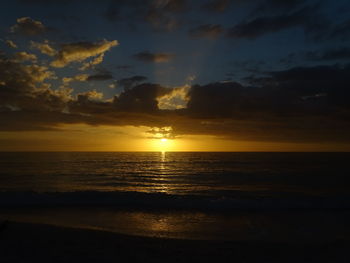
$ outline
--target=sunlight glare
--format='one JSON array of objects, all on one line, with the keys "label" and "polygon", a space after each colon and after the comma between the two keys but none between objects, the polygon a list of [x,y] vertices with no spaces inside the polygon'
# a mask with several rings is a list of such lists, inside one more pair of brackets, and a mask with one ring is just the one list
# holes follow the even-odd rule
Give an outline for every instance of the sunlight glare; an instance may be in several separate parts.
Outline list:
[{"label": "sunlight glare", "polygon": [[153,148],[157,151],[161,152],[165,152],[169,151],[174,150],[174,145],[175,147],[174,140],[165,138],[160,138],[162,139],[154,139],[153,142]]}]

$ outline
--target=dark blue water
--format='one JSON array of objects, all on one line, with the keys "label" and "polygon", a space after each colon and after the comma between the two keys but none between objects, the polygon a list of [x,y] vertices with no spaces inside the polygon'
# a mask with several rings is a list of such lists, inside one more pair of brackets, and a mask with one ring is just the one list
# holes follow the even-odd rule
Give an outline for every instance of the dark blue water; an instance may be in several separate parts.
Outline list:
[{"label": "dark blue water", "polygon": [[156,153],[0,153],[0,191],[4,194],[15,192],[19,196],[24,193],[55,193],[55,198],[61,195],[63,200],[68,199],[73,202],[82,196],[86,203],[95,202],[113,202],[113,196],[127,198],[149,198],[151,202],[159,198],[165,202],[173,196],[183,200],[197,202],[200,198],[225,201],[232,199],[241,200],[262,199],[281,199],[298,201],[319,198],[338,199],[340,203],[350,192],[350,184],[348,179],[350,175],[350,153],[170,153]]},{"label": "dark blue water", "polygon": [[0,211],[3,216],[27,221],[44,222],[74,226],[105,229],[132,234],[171,237],[210,239],[249,239],[270,238],[303,240],[308,237],[315,239],[343,237],[348,235],[350,203],[350,174],[350,153],[158,153],[0,153]]}]

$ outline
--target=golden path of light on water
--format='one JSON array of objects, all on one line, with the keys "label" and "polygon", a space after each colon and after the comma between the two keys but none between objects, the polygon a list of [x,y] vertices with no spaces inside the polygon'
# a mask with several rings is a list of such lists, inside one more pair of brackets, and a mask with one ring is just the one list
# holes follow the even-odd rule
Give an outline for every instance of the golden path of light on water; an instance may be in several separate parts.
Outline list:
[{"label": "golden path of light on water", "polygon": [[159,175],[156,190],[163,193],[172,193],[170,185],[166,183],[164,183],[164,180],[167,174],[166,159],[166,151],[161,151],[160,154],[159,159],[160,157],[159,168]]}]

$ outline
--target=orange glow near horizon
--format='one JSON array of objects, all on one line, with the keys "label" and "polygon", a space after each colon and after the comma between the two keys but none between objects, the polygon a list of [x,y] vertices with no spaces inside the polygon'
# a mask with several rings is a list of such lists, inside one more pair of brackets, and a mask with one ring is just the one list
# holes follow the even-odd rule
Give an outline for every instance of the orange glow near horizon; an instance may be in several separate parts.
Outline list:
[{"label": "orange glow near horizon", "polygon": [[166,135],[162,134],[155,138],[150,138],[148,132],[150,127],[141,126],[143,127],[124,126],[120,127],[108,126],[69,125],[65,125],[56,130],[48,131],[0,132],[0,151],[107,151],[144,152],[148,151],[153,152],[193,151],[211,152],[209,151],[247,152],[272,151],[276,152],[285,151],[348,151],[350,148],[350,144],[303,143],[263,141],[242,141],[210,135],[184,135],[175,138],[163,137]]},{"label": "orange glow near horizon", "polygon": [[175,151],[177,150],[177,146],[175,140],[173,139],[162,138],[160,139],[151,139],[152,141],[152,147],[154,151],[165,152],[171,151]]}]

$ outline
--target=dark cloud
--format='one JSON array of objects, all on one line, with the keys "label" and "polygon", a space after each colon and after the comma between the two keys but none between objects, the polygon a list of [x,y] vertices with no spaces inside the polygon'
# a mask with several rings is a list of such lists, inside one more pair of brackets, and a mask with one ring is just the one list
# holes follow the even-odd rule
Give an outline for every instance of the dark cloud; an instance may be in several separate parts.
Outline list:
[{"label": "dark cloud", "polygon": [[287,66],[291,65],[295,63],[299,60],[300,60],[300,54],[296,53],[297,52],[292,52],[290,53],[286,56],[278,60],[282,64],[288,65]]},{"label": "dark cloud", "polygon": [[307,62],[320,62],[345,61],[345,62],[350,60],[350,48],[346,47],[341,47],[337,48],[331,48],[326,50],[310,51],[293,52],[288,54],[287,56],[279,60],[280,63],[287,65],[294,65]]},{"label": "dark cloud", "polygon": [[261,1],[254,1],[257,2],[256,5],[251,14],[251,16],[262,15],[270,14],[270,16],[272,12],[273,14],[283,12],[281,13],[289,12],[297,8],[310,1],[300,0],[282,0],[284,1],[276,0],[263,0]]},{"label": "dark cloud", "polygon": [[115,68],[119,70],[123,70],[127,71],[133,69],[133,66],[129,65],[117,65]]},{"label": "dark cloud", "polygon": [[[51,4],[56,3],[65,4],[73,1],[71,0],[18,0],[21,2],[27,4]],[[83,1],[81,0],[74,0],[77,1]]]},{"label": "dark cloud", "polygon": [[111,74],[107,73],[103,74],[97,74],[88,76],[87,81],[103,81],[113,79],[113,76]]},{"label": "dark cloud", "polygon": [[158,102],[156,98],[164,95],[172,91],[168,89],[156,84],[141,84],[129,89],[127,89],[117,97],[115,97],[114,104],[116,108],[120,111],[153,112],[158,112]]},{"label": "dark cloud", "polygon": [[[123,125],[144,125],[149,123],[151,119],[159,119],[162,114],[161,113],[158,108],[158,103],[157,98],[166,94],[173,90],[157,84],[144,83],[144,84],[137,85],[124,90],[119,96],[115,96],[113,102],[106,102],[94,99],[99,99],[100,95],[95,91],[79,94],[76,101],[69,101],[69,109],[71,113],[84,116],[88,115],[97,124],[116,124],[123,123]],[[147,114],[148,118],[145,118],[145,114]]]},{"label": "dark cloud", "polygon": [[243,90],[243,86],[241,84],[232,82],[233,83],[213,83],[208,85],[202,86],[197,85],[193,86],[189,92],[190,99],[187,105],[188,112],[192,115],[197,117],[206,118],[223,118],[232,116],[232,111],[237,103],[242,101],[242,97],[241,94]]},{"label": "dark cloud", "polygon": [[334,40],[338,39],[342,41],[346,41],[350,40],[350,19],[347,20],[341,23],[334,25],[331,31],[328,36],[327,35],[328,40]]},{"label": "dark cloud", "polygon": [[233,61],[231,64],[233,69],[231,73],[244,71],[244,72],[253,74],[262,73],[266,71],[262,69],[267,67],[267,63],[266,62],[262,60],[251,59],[249,60],[238,61],[240,60]]},{"label": "dark cloud", "polygon": [[247,21],[242,22],[230,28],[228,32],[228,36],[234,38],[239,38],[254,39],[261,36],[271,33],[278,32],[287,29],[295,27],[300,27],[304,28],[305,32],[314,33],[313,31],[318,30],[320,25],[323,23],[323,19],[315,14],[315,10],[316,6],[308,6],[296,11],[291,13],[278,15],[268,16],[263,16]]},{"label": "dark cloud", "polygon": [[230,0],[212,0],[210,1],[209,1],[203,5],[202,4],[202,8],[208,11],[213,12],[221,12],[226,11],[232,1]]},{"label": "dark cloud", "polygon": [[192,29],[189,31],[189,35],[192,37],[199,38],[204,38],[202,37],[209,38],[216,38],[220,36],[223,31],[223,29],[220,25],[214,24],[216,25],[209,24],[205,24],[207,25],[202,25]]},{"label": "dark cloud", "polygon": [[144,62],[159,63],[168,62],[172,60],[174,58],[174,54],[168,53],[151,53],[147,51],[146,51],[135,54],[133,57],[136,59]]},{"label": "dark cloud", "polygon": [[182,12],[186,10],[187,5],[187,1],[185,0],[166,0],[168,1],[160,0],[155,0],[153,3],[153,7],[159,9],[163,10],[161,11],[172,12]]},{"label": "dark cloud", "polygon": [[116,69],[121,72],[129,74],[134,74],[134,67],[131,65],[118,65],[114,67],[116,68],[114,69]]},{"label": "dark cloud", "polygon": [[204,3],[201,7],[206,10],[210,12],[223,12],[229,9],[230,6],[238,7],[240,5],[247,5],[253,7],[251,12],[249,16],[252,17],[260,15],[271,15],[281,13],[289,12],[302,6],[311,1],[307,0],[282,0],[284,1],[278,0],[209,0]]},{"label": "dark cloud", "polygon": [[55,74],[53,72],[49,71],[47,67],[34,64],[26,65],[17,60],[13,60],[3,56],[4,57],[0,57],[0,105],[7,105],[10,112],[14,109],[23,110],[63,110],[66,102],[70,94],[65,90],[56,91],[52,90],[46,80],[55,78]]},{"label": "dark cloud", "polygon": [[251,79],[251,84],[269,89],[279,90],[285,93],[290,93],[294,94],[294,101],[305,96],[313,96],[319,94],[327,94],[327,105],[323,105],[322,110],[326,111],[332,109],[339,107],[349,108],[350,90],[346,87],[350,81],[350,65],[344,66],[336,65],[332,66],[299,67],[284,71],[270,72],[268,77],[254,78]]},{"label": "dark cloud", "polygon": [[135,76],[128,78],[124,78],[117,81],[117,84],[121,86],[125,89],[129,89],[138,84],[147,80],[147,77],[143,76]]},{"label": "dark cloud", "polygon": [[110,0],[108,4],[107,8],[103,14],[103,17],[109,21],[113,22],[131,19],[136,20],[142,20],[142,18],[149,7],[150,1],[136,0]]},{"label": "dark cloud", "polygon": [[62,123],[69,124],[79,123],[83,122],[88,123],[89,119],[86,117],[76,114],[71,114],[53,111],[30,110],[32,111],[6,111],[0,112],[0,131],[26,131],[49,130],[55,130],[57,125]]},{"label": "dark cloud", "polygon": [[[311,141],[349,141],[350,123],[350,93],[348,86],[350,79],[350,66],[320,66],[305,68],[295,68],[283,71],[268,72],[265,77],[250,77],[251,86],[244,86],[238,82],[213,83],[206,85],[196,85],[191,87],[188,94],[189,100],[186,109],[160,110],[158,98],[170,94],[174,90],[155,84],[139,84],[126,89],[112,101],[101,101],[102,94],[94,90],[78,94],[77,98],[64,99],[62,95],[56,94],[48,88],[38,91],[39,78],[32,79],[31,76],[21,71],[20,76],[24,75],[26,79],[14,79],[2,74],[0,79],[9,84],[0,86],[1,98],[0,122],[2,130],[49,129],[61,123],[85,123],[93,125],[143,125],[151,127],[164,127],[169,126],[173,127],[172,135],[180,136],[184,134],[205,134],[222,136],[238,140]],[[4,63],[3,67],[13,69],[15,73],[22,66]],[[133,80],[143,80],[143,76],[134,76]]]},{"label": "dark cloud", "polygon": [[238,38],[254,39],[258,37],[269,33],[276,32],[295,26],[303,25],[303,17],[297,16],[287,16],[281,15],[283,16],[261,17],[248,22],[244,22],[236,25],[229,30],[228,35],[229,37]]},{"label": "dark cloud", "polygon": [[350,48],[346,47],[341,47],[343,48],[331,49],[322,52],[318,51],[313,51],[305,52],[304,55],[305,59],[313,61],[325,61],[344,60],[350,60]]},{"label": "dark cloud", "polygon": [[307,68],[294,68],[290,70],[274,72],[270,72],[267,77],[255,77],[251,78],[252,87],[247,87],[235,82],[215,83],[203,86],[193,86],[189,93],[190,98],[187,109],[185,109],[186,115],[197,120],[202,120],[204,127],[200,125],[196,127],[191,126],[192,129],[206,128],[208,133],[211,128],[213,133],[231,135],[243,139],[254,138],[278,140],[293,141],[323,141],[346,140],[346,131],[350,131],[350,124],[349,119],[350,115],[350,92],[347,87],[350,80],[350,66],[319,66]]},{"label": "dark cloud", "polygon": [[154,29],[160,31],[172,31],[180,26],[180,22],[179,21],[175,16],[167,14],[160,10],[156,9],[150,9],[147,13],[144,18],[149,24],[151,24]]},{"label": "dark cloud", "polygon": [[136,27],[139,22],[145,22],[152,26],[155,30],[162,31],[171,31],[175,29],[180,25],[180,21],[176,15],[183,12],[187,10],[187,0],[156,0],[152,1],[148,0],[111,0],[109,5],[103,15],[108,21],[116,22],[115,21],[121,22],[122,21],[126,21]]}]

